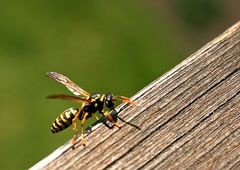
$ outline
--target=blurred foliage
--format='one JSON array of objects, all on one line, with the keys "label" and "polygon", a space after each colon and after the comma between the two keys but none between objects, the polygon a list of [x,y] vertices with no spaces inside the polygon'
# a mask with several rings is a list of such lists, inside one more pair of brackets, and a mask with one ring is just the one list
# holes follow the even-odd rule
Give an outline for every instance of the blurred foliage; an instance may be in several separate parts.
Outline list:
[{"label": "blurred foliage", "polygon": [[[169,17],[156,14],[147,2],[133,0],[113,1],[46,1],[17,1],[1,1],[0,10],[0,76],[2,80],[0,88],[1,121],[0,125],[1,135],[1,169],[27,169],[74,136],[71,128],[53,136],[50,132],[50,127],[55,118],[64,110],[77,104],[69,102],[45,99],[46,95],[57,93],[71,94],[66,88],[47,78],[44,74],[49,71],[57,71],[67,76],[87,91],[105,93],[109,91],[130,97],[178,63],[185,57],[186,51],[182,48],[182,44],[175,39],[166,23]],[[221,16],[221,8],[211,1],[202,1],[178,0],[175,4],[184,18],[195,27],[212,21],[217,16]]]},{"label": "blurred foliage", "polygon": [[174,4],[179,13],[182,17],[184,22],[192,27],[196,29],[201,29],[208,26],[209,24],[214,23],[214,21],[222,16],[223,8],[222,10],[223,5],[223,1],[221,0],[174,0]]}]

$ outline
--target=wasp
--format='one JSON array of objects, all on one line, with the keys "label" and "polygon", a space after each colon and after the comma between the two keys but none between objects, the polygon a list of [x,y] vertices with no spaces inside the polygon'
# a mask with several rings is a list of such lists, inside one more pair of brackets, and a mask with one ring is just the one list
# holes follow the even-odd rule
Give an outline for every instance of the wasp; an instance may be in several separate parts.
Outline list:
[{"label": "wasp", "polygon": [[[77,129],[77,122],[78,118],[81,122],[81,142],[85,147],[84,136],[84,127],[85,123],[88,118],[92,117],[93,113],[97,120],[98,118],[95,113],[98,112],[103,116],[107,118],[111,122],[112,122],[115,127],[121,128],[121,125],[118,124],[117,120],[114,120],[110,113],[110,111],[114,109],[115,104],[116,100],[118,100],[129,103],[135,105],[130,99],[124,96],[115,96],[111,93],[102,94],[96,93],[90,93],[84,90],[77,85],[67,77],[59,73],[55,72],[48,72],[47,75],[49,78],[54,80],[62,84],[67,87],[67,89],[71,91],[75,96],[68,95],[62,94],[51,95],[46,98],[57,99],[69,100],[75,102],[81,103],[81,106],[78,108],[70,108],[62,112],[56,119],[52,124],[51,129],[51,133],[56,133],[61,131],[65,129],[71,125],[73,125],[73,129],[74,133],[72,141],[72,147],[73,149],[76,143],[78,127]],[[109,110],[105,110],[106,107]]]}]

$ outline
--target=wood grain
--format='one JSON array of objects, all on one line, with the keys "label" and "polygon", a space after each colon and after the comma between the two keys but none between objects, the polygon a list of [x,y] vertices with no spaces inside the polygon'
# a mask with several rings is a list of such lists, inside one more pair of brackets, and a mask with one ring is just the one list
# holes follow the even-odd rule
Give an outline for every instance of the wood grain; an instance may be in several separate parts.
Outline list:
[{"label": "wood grain", "polygon": [[78,144],[76,149],[73,151],[68,143],[34,166],[31,169],[102,169],[210,169],[240,169],[240,22],[239,22],[178,65],[170,71],[143,89],[133,97],[134,101],[140,105],[139,107],[122,105],[117,109],[122,111],[118,114],[123,120],[139,127],[140,129],[122,122],[124,128],[120,129],[115,128],[110,130],[101,124],[96,125],[94,129],[86,138],[87,148]]}]

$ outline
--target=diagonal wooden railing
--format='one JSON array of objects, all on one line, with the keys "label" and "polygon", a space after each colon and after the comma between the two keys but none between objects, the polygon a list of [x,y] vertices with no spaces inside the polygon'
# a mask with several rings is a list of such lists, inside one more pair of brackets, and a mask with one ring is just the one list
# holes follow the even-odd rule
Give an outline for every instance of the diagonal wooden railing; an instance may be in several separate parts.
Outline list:
[{"label": "diagonal wooden railing", "polygon": [[87,146],[85,147],[78,143],[76,149],[72,150],[69,142],[59,148],[47,157],[32,167],[31,169],[47,169],[51,170],[64,169],[82,169],[86,170],[103,169],[187,169],[240,169],[240,21],[233,26],[168,72],[137,93],[132,99],[140,105],[139,107],[122,105],[118,108],[119,115],[126,123],[119,121],[124,125],[122,129],[114,128],[110,130],[100,123],[93,126],[92,132],[87,135],[86,142]]}]

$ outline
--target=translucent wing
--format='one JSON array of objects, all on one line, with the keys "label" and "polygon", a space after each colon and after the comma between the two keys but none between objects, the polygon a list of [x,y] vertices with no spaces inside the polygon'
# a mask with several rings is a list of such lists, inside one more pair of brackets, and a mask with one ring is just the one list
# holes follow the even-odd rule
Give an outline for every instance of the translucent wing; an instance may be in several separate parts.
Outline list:
[{"label": "translucent wing", "polygon": [[79,98],[79,97],[72,96],[63,94],[53,94],[55,95],[51,95],[46,98],[51,99],[57,99],[70,100],[74,102],[78,102],[91,103],[91,100]]},{"label": "translucent wing", "polygon": [[81,95],[85,97],[87,97],[91,94],[81,88],[68,78],[65,76],[59,73],[55,72],[48,72],[47,74],[49,78],[50,78],[57,81],[58,82],[66,86],[73,94],[77,95]]}]

